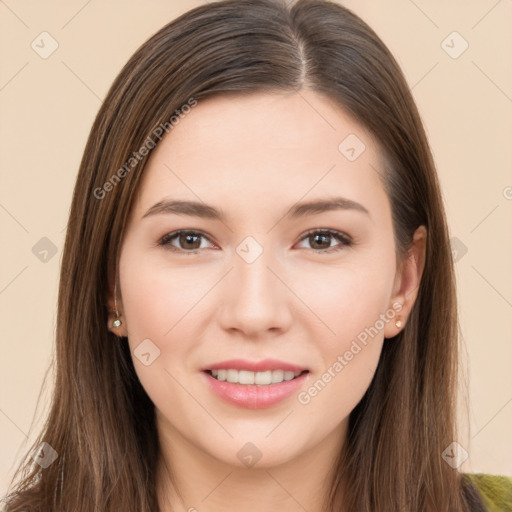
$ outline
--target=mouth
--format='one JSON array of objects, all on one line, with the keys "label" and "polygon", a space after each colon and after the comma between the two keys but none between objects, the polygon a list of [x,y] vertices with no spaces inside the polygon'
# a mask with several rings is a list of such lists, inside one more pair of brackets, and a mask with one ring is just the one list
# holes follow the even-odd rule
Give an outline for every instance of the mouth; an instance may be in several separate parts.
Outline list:
[{"label": "mouth", "polygon": [[240,370],[228,368],[218,368],[220,369],[205,370],[203,371],[218,381],[222,381],[234,384],[246,385],[269,386],[273,384],[279,384],[286,381],[290,381],[298,378],[302,375],[309,372],[309,370],[292,371],[280,369],[261,371],[256,372],[247,370]]},{"label": "mouth", "polygon": [[262,369],[259,363],[260,371],[253,371],[244,369],[228,368],[223,368],[224,364],[218,364],[216,368],[204,369],[200,372],[204,375],[204,383],[213,393],[223,401],[240,408],[251,409],[266,409],[277,405],[288,400],[306,386],[310,376],[309,370],[291,365],[285,370],[277,366],[272,369]]}]

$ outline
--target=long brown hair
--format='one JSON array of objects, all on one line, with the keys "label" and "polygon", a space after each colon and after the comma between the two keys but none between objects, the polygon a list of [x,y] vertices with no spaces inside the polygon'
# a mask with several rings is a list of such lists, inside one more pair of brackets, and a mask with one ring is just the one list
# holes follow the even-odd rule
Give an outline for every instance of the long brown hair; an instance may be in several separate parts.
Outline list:
[{"label": "long brown hair", "polygon": [[427,229],[426,261],[416,302],[405,327],[391,343],[385,343],[374,379],[360,403],[352,410],[346,449],[339,456],[325,510],[338,511],[342,494],[345,510],[364,512],[442,511],[459,512],[469,510],[458,471],[446,463],[440,454],[456,437],[455,421],[458,333],[454,272],[445,214],[436,171],[419,114],[399,66],[382,41],[359,17],[337,3],[325,0],[297,0],[288,5],[285,0],[227,0],[193,8],[161,29],[137,50],[114,81],[95,119],[83,156],[73,197],[61,267],[56,338],[56,381],[50,411],[43,430],[33,447],[45,442],[57,452],[57,461],[43,469],[28,457],[18,468],[19,481],[10,496],[9,511],[157,512],[156,471],[159,448],[153,404],[138,381],[127,345],[107,330],[107,290],[115,272],[126,222],[147,160],[162,128],[169,132],[175,120],[200,99],[219,95],[311,89],[337,102],[372,133],[387,164],[382,180],[391,203],[397,259],[401,263],[410,247],[415,229],[423,224]]}]

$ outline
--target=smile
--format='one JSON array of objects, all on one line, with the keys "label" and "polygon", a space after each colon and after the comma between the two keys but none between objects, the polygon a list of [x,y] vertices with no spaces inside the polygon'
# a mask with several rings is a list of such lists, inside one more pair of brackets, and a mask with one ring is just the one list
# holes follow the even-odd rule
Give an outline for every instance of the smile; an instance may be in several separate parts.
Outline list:
[{"label": "smile", "polygon": [[207,372],[219,381],[226,381],[230,383],[246,385],[269,385],[292,380],[301,375],[305,371],[286,371],[281,369],[253,372],[255,371],[230,369],[219,369],[215,370],[208,370]]},{"label": "smile", "polygon": [[[240,408],[251,409],[264,409],[281,403],[300,392],[305,386],[310,376],[309,370],[305,370],[296,372],[279,370],[256,372],[242,370],[218,369],[216,370],[206,370],[201,372],[207,386],[214,394],[223,401]],[[219,376],[225,377],[227,380],[220,380]],[[229,382],[229,378],[235,382]]]}]

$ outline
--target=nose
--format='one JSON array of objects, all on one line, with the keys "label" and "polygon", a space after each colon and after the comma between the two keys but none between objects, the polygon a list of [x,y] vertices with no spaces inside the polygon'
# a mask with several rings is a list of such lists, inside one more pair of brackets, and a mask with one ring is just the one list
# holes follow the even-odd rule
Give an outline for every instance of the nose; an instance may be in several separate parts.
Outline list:
[{"label": "nose", "polygon": [[294,294],[288,289],[286,276],[275,260],[270,257],[271,250],[266,250],[254,261],[249,263],[237,254],[234,257],[234,264],[232,269],[225,277],[221,286],[218,312],[222,328],[229,331],[241,333],[246,337],[256,339],[262,339],[281,334],[288,329],[291,324],[292,318],[290,303]]}]

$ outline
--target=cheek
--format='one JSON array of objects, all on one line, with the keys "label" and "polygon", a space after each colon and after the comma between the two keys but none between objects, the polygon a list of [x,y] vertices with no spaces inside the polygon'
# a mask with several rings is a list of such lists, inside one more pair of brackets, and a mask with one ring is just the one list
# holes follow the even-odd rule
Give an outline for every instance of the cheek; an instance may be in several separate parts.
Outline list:
[{"label": "cheek", "polygon": [[191,282],[190,273],[181,272],[177,269],[163,268],[139,255],[127,251],[120,261],[120,278],[122,285],[122,296],[124,313],[126,317],[129,334],[129,343],[135,370],[143,387],[157,408],[164,411],[180,410],[183,406],[183,395],[179,384],[187,374],[187,362],[199,338],[190,331],[193,327],[188,320],[194,316],[194,306],[206,292],[198,283],[197,279]]},{"label": "cheek", "polygon": [[310,381],[309,385],[296,397],[303,408],[304,413],[309,413],[308,417],[314,421],[314,417],[322,416],[322,429],[329,431],[335,428],[342,421],[347,418],[363,397],[372,381],[382,348],[383,340],[375,338],[367,347],[356,341],[350,343],[332,355],[329,363],[322,372],[316,374]]},{"label": "cheek", "polygon": [[128,323],[130,336],[136,339],[143,337],[154,337],[157,342],[164,345],[175,336],[177,331],[181,331],[187,326],[187,316],[194,314],[193,308],[207,292],[211,279],[203,279],[196,273],[177,268],[166,267],[161,264],[139,258],[135,255],[128,255],[121,263],[120,268],[123,298],[123,305]]},{"label": "cheek", "polygon": [[371,302],[365,300],[360,302],[340,297],[337,307],[332,307],[326,311],[326,320],[337,335],[317,336],[316,340],[321,340],[316,347],[321,356],[322,366],[312,374],[308,387],[297,397],[300,404],[304,405],[313,414],[322,414],[325,418],[324,428],[333,429],[342,420],[348,416],[362,398],[370,385],[377,368],[384,341],[383,323],[380,319],[385,310],[382,306],[385,302],[383,293],[378,301],[374,295]]},{"label": "cheek", "polygon": [[302,296],[308,297],[307,305],[322,321],[324,333],[319,339],[326,340],[324,350],[328,353],[345,349],[350,345],[350,341],[357,337],[364,341],[365,334],[369,328],[375,338],[375,330],[382,332],[384,328],[381,318],[391,306],[390,301],[394,277],[394,262],[392,258],[383,257],[371,263],[350,264],[342,268],[332,268],[323,273],[307,274],[300,278],[300,283]]},{"label": "cheek", "polygon": [[324,287],[311,288],[311,309],[319,312],[323,323],[316,326],[311,334],[312,339],[318,340],[317,349],[321,355],[323,367],[318,369],[305,393],[299,398],[299,402],[309,407],[315,401],[314,409],[329,410],[333,425],[342,417],[348,415],[361,399],[372,381],[380,356],[384,340],[384,328],[387,322],[394,321],[395,314],[389,303],[394,276],[393,262],[391,258],[386,265],[382,259],[379,264],[340,271],[327,280]]}]

